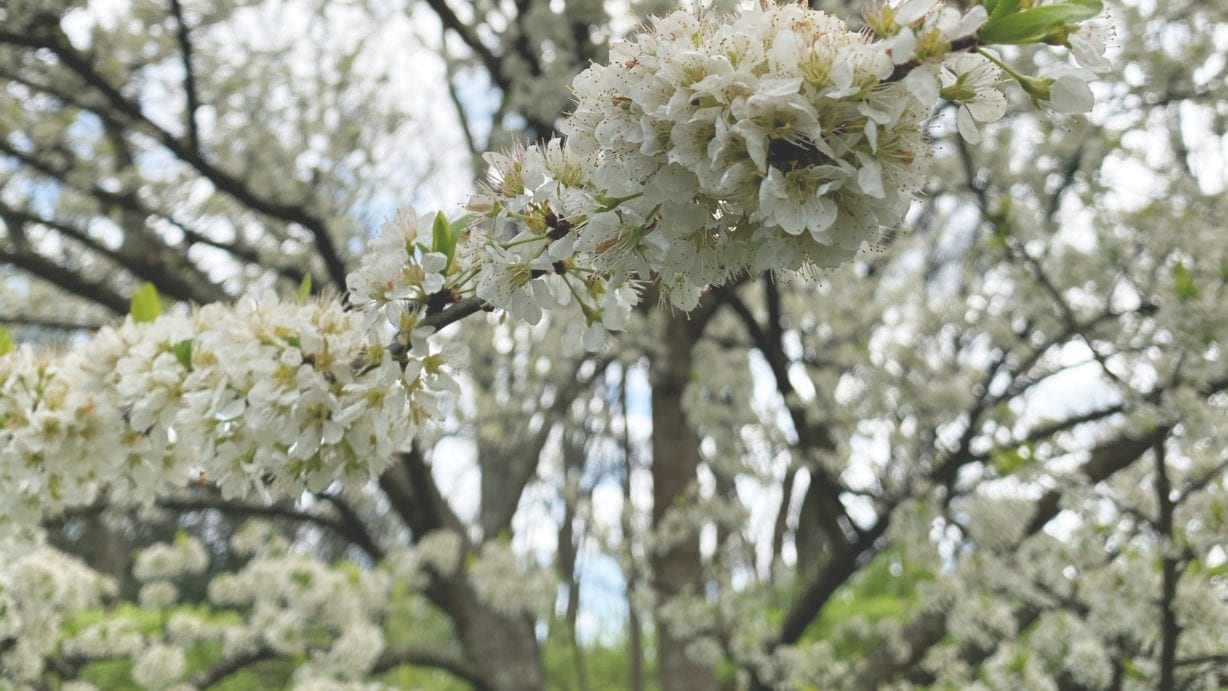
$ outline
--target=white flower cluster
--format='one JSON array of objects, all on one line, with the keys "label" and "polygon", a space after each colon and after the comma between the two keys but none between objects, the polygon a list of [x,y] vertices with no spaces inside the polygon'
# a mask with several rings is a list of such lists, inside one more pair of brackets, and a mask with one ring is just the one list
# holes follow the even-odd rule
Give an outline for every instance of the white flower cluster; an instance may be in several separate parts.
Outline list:
[{"label": "white flower cluster", "polygon": [[[577,305],[584,316],[565,329],[565,350],[598,349],[626,325],[643,281],[654,281],[660,296],[684,311],[696,306],[704,290],[745,272],[806,270],[843,263],[884,228],[899,224],[923,180],[929,149],[921,127],[938,97],[959,103],[958,129],[970,140],[980,136],[975,123],[1001,117],[1005,101],[995,85],[1006,71],[1039,103],[1073,88],[1067,81],[1019,76],[988,51],[965,53],[987,14],[982,6],[963,12],[930,0],[910,0],[871,14],[872,32],[853,32],[837,18],[793,4],[729,15],[676,12],[655,20],[649,30],[612,48],[610,65],[594,65],[575,78],[576,109],[560,128],[569,138],[506,154],[489,154],[488,188],[469,202],[479,222],[434,220],[428,237],[425,220],[405,211],[388,223],[347,282],[352,310],[339,303],[289,303],[270,295],[102,331],[92,341],[55,359],[23,351],[0,358],[0,527],[94,500],[105,485],[109,501],[146,501],[201,476],[227,495],[291,496],[339,481],[366,481],[410,445],[423,421],[437,416],[458,388],[423,319],[472,294],[530,323],[557,306]],[[1094,35],[1077,32],[1070,39],[1081,61],[1095,64],[1102,48]]]},{"label": "white flower cluster", "polygon": [[208,565],[208,555],[198,539],[182,536],[173,543],[158,543],[141,550],[136,557],[133,567],[133,576],[143,582],[179,578],[204,572]]},{"label": "white flower cluster", "polygon": [[232,306],[208,305],[187,316],[167,315],[147,324],[127,321],[117,328],[106,328],[87,343],[59,357],[38,356],[25,349],[0,359],[0,523],[36,518],[66,506],[89,504],[106,485],[111,501],[148,502],[167,490],[201,478],[217,484],[224,495],[295,496],[304,489],[320,490],[337,480],[364,482],[388,464],[394,453],[408,448],[422,422],[441,413],[444,400],[456,387],[446,370],[444,358],[417,333],[413,347],[398,353],[368,338],[359,312],[347,311],[337,302],[286,303],[270,293]]},{"label": "white flower cluster", "polygon": [[60,642],[62,624],[73,615],[89,608],[98,606],[104,598],[114,594],[114,583],[93,571],[80,561],[51,548],[28,545],[21,549],[5,544],[0,546],[7,558],[0,564],[0,644],[0,666],[6,679],[18,681],[36,680],[43,671],[46,657],[56,649]]},{"label": "white flower cluster", "polygon": [[[921,103],[906,86],[889,81],[897,63],[910,58],[847,28],[840,19],[795,4],[727,17],[704,18],[678,11],[656,21],[652,31],[612,48],[610,65],[593,65],[576,79],[577,108],[562,126],[573,154],[591,162],[594,186],[616,197],[636,195],[639,209],[659,219],[653,231],[634,243],[634,249],[668,286],[714,284],[744,270],[797,269],[808,263],[829,267],[846,260],[881,227],[897,225],[922,180],[928,151],[919,127],[933,102]],[[617,240],[621,221],[617,210],[590,230],[594,250],[608,240]],[[693,303],[698,289],[675,288],[670,293],[684,307]]]},{"label": "white flower cluster", "polygon": [[419,229],[430,226],[431,220],[426,215],[420,218],[410,209],[402,209],[382,227],[380,233],[367,247],[358,269],[347,276],[347,286],[352,303],[367,316],[363,325],[381,335],[381,316],[397,331],[411,332],[430,299],[444,289],[449,259],[443,252],[429,251],[419,242]]},{"label": "white flower cluster", "polygon": [[622,330],[639,298],[632,286],[613,281],[597,270],[583,243],[587,235],[580,232],[588,219],[618,203],[599,194],[588,181],[588,164],[575,158],[561,140],[555,139],[540,147],[518,148],[509,154],[487,153],[485,159],[490,165],[486,190],[470,198],[469,209],[488,215],[485,223],[476,224],[464,252],[477,268],[476,296],[528,323],[537,324],[545,310],[577,304],[586,322],[566,331],[565,339],[594,351],[605,344],[606,330]]},{"label": "white flower cluster", "polygon": [[154,645],[142,652],[136,659],[132,668],[132,679],[147,689],[164,689],[179,681],[186,671],[186,656],[181,648],[168,645]]},{"label": "white flower cluster", "polygon": [[[488,188],[471,200],[470,209],[488,217],[474,232],[476,258],[483,264],[477,295],[532,322],[547,308],[579,300],[588,324],[619,330],[636,295],[625,288],[629,279],[656,280],[661,293],[680,309],[691,310],[707,287],[748,271],[786,271],[835,266],[850,259],[863,243],[876,241],[881,228],[897,226],[922,183],[930,153],[921,127],[940,91],[938,65],[946,54],[931,47],[933,65],[918,57],[919,35],[947,43],[975,31],[985,14],[931,11],[933,2],[888,40],[874,40],[832,16],[793,4],[737,14],[699,16],[682,10],[655,20],[650,30],[612,47],[609,65],[593,65],[573,81],[578,105],[560,128],[568,138],[506,155],[486,155],[491,166]],[[1004,110],[1004,97],[992,86],[1000,72],[983,57],[965,54],[942,73],[950,91],[977,120],[996,119]]]},{"label": "white flower cluster", "polygon": [[379,621],[389,596],[392,581],[383,570],[359,572],[357,568],[333,567],[309,556],[283,553],[279,556],[264,556],[253,559],[240,572],[223,574],[209,584],[209,598],[215,606],[251,609],[245,617],[248,630],[257,637],[247,645],[267,648],[286,655],[312,654],[311,673],[351,679],[365,675],[385,648]]},{"label": "white flower cluster", "polygon": [[28,524],[37,521],[43,512],[68,504],[86,504],[93,500],[99,478],[113,476],[120,470],[123,420],[119,410],[99,392],[80,385],[82,376],[76,362],[37,355],[28,347],[0,358],[0,530],[9,521]]},{"label": "white flower cluster", "polygon": [[524,568],[519,559],[508,544],[492,541],[484,544],[477,559],[469,566],[468,573],[475,592],[482,602],[510,616],[535,615],[547,612],[555,600],[556,584],[550,571],[537,567]]}]

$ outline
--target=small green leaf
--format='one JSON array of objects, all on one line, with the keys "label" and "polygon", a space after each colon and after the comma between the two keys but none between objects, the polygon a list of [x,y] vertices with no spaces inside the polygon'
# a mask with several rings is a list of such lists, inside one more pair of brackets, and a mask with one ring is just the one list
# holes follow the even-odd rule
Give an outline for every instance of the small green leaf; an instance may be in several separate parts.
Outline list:
[{"label": "small green leaf", "polygon": [[152,283],[146,282],[131,297],[130,313],[134,321],[138,323],[152,322],[162,313],[162,309],[160,297],[156,288]]},{"label": "small green leaf", "polygon": [[1193,278],[1182,261],[1178,261],[1172,268],[1172,276],[1174,284],[1174,290],[1178,298],[1183,302],[1197,297],[1199,292]]},{"label": "small green leaf", "polygon": [[444,213],[439,211],[436,216],[433,225],[433,251],[443,253],[447,258],[447,264],[445,268],[445,272],[451,267],[454,257],[457,238]]},{"label": "small green leaf", "polygon": [[311,293],[312,287],[312,278],[310,273],[306,273],[303,278],[297,291],[296,296],[298,304],[305,304]]},{"label": "small green leaf", "polygon": [[1130,658],[1126,658],[1120,661],[1122,669],[1127,677],[1137,680],[1146,681],[1151,680],[1151,677],[1145,672]]},{"label": "small green leaf", "polygon": [[1012,475],[1034,463],[1035,457],[1032,448],[1028,445],[1023,445],[1016,448],[1006,449],[996,451],[991,454],[991,462],[993,467],[1003,477]]},{"label": "small green leaf", "polygon": [[1017,10],[1019,4],[1019,0],[993,0],[992,7],[990,2],[984,3],[989,14],[988,21],[992,21],[1011,14]]},{"label": "small green leaf", "polygon": [[187,339],[174,345],[172,350],[177,360],[187,369],[191,369],[193,340]]},{"label": "small green leaf", "polygon": [[979,3],[986,9],[987,15],[987,22],[1006,16],[1013,13],[1017,10],[1019,4],[1019,0],[983,0]]},{"label": "small green leaf", "polygon": [[15,349],[15,344],[8,329],[4,326],[0,326],[0,357],[6,355]]},{"label": "small green leaf", "polygon": [[1000,16],[987,22],[980,30],[980,39],[987,44],[1023,44],[1039,42],[1052,30],[1067,24],[1079,22],[1096,16],[1103,11],[1103,3],[1099,0],[1068,0],[1064,3],[1031,8]]}]

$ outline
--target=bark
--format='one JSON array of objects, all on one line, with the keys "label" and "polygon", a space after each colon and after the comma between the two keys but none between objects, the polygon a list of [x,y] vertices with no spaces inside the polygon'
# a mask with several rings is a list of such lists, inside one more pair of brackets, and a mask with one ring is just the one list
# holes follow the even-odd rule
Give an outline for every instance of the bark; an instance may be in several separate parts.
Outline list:
[{"label": "bark", "polygon": [[[447,576],[438,574],[424,592],[428,598],[449,617],[464,653],[464,659],[473,677],[484,681],[473,685],[481,691],[535,691],[544,688],[544,677],[533,621],[528,615],[508,615],[483,603],[478,597],[463,572]],[[413,533],[416,541],[437,530],[446,529],[465,535],[464,527],[452,511],[432,480],[430,468],[417,447],[402,456],[401,463],[390,468],[380,477],[380,485],[393,507]]]},{"label": "bark", "polygon": [[445,610],[452,621],[464,652],[475,677],[485,680],[485,684],[474,684],[477,689],[495,691],[539,691],[546,686],[532,620],[529,616],[506,615],[481,603],[462,575],[444,580],[438,581],[428,589],[428,596]]},{"label": "bark", "polygon": [[[626,593],[629,656],[628,687],[630,691],[641,691],[645,688],[643,632],[639,610],[634,598],[634,594],[640,580],[640,569],[633,550],[627,549],[628,564]],[[635,465],[633,460],[629,426],[627,376],[627,368],[625,364],[621,369],[620,396],[620,403],[623,420],[621,442],[623,454],[623,465],[622,488],[623,496],[631,510],[624,509],[621,518],[621,526],[625,541],[631,541],[634,533],[631,517],[634,507],[631,492],[631,479]]]},{"label": "bark", "polygon": [[[692,365],[693,326],[683,314],[675,314],[666,319],[660,351],[652,363],[652,424],[653,526],[658,526],[671,507],[692,500],[700,458],[698,437],[683,411],[682,401]],[[698,536],[697,530],[665,551],[654,552],[651,557],[655,588],[662,604],[680,594],[699,592],[702,588],[702,567]],[[658,616],[657,637],[658,673],[663,691],[714,691],[717,687],[713,671],[691,660],[686,653],[687,641],[676,637]]]}]

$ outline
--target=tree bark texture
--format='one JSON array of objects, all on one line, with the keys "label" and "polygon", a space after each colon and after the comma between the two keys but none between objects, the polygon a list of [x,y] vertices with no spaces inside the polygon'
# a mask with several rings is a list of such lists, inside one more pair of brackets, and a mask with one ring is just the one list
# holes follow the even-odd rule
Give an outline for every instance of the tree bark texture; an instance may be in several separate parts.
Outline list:
[{"label": "tree bark texture", "polygon": [[[670,315],[663,328],[660,351],[651,363],[652,395],[652,428],[653,526],[658,528],[671,507],[694,500],[694,492],[700,457],[698,436],[686,418],[682,404],[692,365],[691,352],[694,336],[685,314]],[[652,553],[652,575],[661,605],[680,594],[701,592],[703,584],[698,530],[664,550]],[[693,661],[686,653],[687,641],[676,636],[657,616],[657,657],[659,678],[663,691],[714,691],[717,687],[712,670]]]}]

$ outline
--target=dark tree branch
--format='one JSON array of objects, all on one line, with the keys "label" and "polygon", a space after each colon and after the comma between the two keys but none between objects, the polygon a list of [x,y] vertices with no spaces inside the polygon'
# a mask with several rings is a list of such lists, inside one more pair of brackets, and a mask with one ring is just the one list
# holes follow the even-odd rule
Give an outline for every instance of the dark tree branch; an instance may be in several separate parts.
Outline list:
[{"label": "dark tree branch", "polygon": [[41,256],[24,253],[16,253],[0,248],[0,262],[6,262],[85,300],[101,305],[117,315],[125,315],[128,311],[129,301],[102,282],[85,280],[76,273],[47,260]]},{"label": "dark tree branch", "polygon": [[419,322],[419,326],[432,328],[439,330],[477,312],[490,309],[488,305],[477,296],[465,298],[438,312],[428,314]]},{"label": "dark tree branch", "polygon": [[261,648],[255,651],[240,654],[196,675],[192,680],[193,686],[199,688],[206,689],[224,681],[230,676],[254,664],[277,657],[276,653],[268,649]]},{"label": "dark tree branch", "polygon": [[[768,362],[778,392],[783,400],[798,437],[797,446],[805,452],[835,449],[835,443],[827,427],[811,424],[803,407],[797,402],[795,389],[788,376],[788,362],[780,339],[783,335],[778,318],[775,326],[769,324],[770,335],[758,321],[746,305],[730,287],[721,287],[713,291],[718,301],[729,307],[742,323],[755,346]],[[840,496],[843,490],[839,482],[827,469],[812,464],[809,468],[811,479],[811,490],[818,491],[824,533],[832,548],[845,541],[840,521],[849,519]]]},{"label": "dark tree branch", "polygon": [[159,261],[160,253],[140,257],[129,255],[107,247],[83,230],[60,221],[40,217],[25,211],[12,208],[0,203],[0,218],[10,227],[20,225],[40,225],[53,230],[83,245],[91,251],[125,268],[138,278],[152,282],[170,297],[183,301],[207,302],[224,298],[224,294],[211,282],[193,282],[183,275],[168,269],[166,265]]},{"label": "dark tree branch", "polygon": [[386,552],[378,543],[366,524],[351,505],[340,495],[329,493],[317,493],[315,497],[328,503],[336,510],[340,517],[340,525],[344,526],[346,535],[375,561],[379,561],[385,556]]},{"label": "dark tree branch", "polygon": [[461,660],[453,656],[440,652],[421,649],[394,650],[386,650],[377,660],[371,671],[377,676],[402,665],[407,665],[440,669],[472,685],[475,691],[492,691],[492,687]]},{"label": "dark tree branch", "polygon": [[381,560],[384,553],[365,532],[357,532],[353,526],[344,521],[283,505],[276,504],[270,505],[250,504],[213,497],[161,498],[155,503],[158,507],[168,510],[181,512],[198,511],[217,511],[224,514],[236,516],[251,516],[267,518],[281,518],[308,523],[327,529],[363,550],[375,561]]},{"label": "dark tree branch", "polygon": [[444,26],[440,48],[445,68],[448,93],[451,103],[457,114],[457,120],[460,125],[463,137],[469,150],[474,167],[480,166],[480,153],[469,123],[469,118],[456,87],[455,78],[455,62],[450,58],[447,46],[447,28]]},{"label": "dark tree branch", "polygon": [[1154,443],[1152,448],[1155,464],[1155,491],[1159,515],[1154,523],[1160,535],[1160,545],[1163,552],[1161,561],[1162,581],[1162,591],[1159,603],[1161,618],[1160,628],[1161,640],[1161,649],[1159,661],[1159,690],[1168,691],[1175,688],[1177,646],[1181,630],[1174,607],[1180,575],[1181,564],[1174,545],[1169,545],[1174,539],[1174,506],[1171,486],[1166,463],[1165,441],[1161,438]]},{"label": "dark tree branch", "polygon": [[[166,212],[153,209],[142,203],[138,195],[131,191],[122,193],[108,190],[97,184],[87,185],[73,179],[74,161],[57,166],[29,152],[21,151],[5,140],[0,138],[0,152],[12,157],[27,167],[91,199],[107,212],[143,219],[140,227],[134,228],[132,223],[123,228],[125,234],[140,231],[140,244],[149,246],[150,251],[141,256],[118,254],[110,258],[139,275],[141,267],[149,266],[151,262],[143,260],[163,256],[186,256],[186,249],[174,250],[155,234],[144,232],[144,219],[150,217],[162,218],[183,233],[188,245],[203,244],[228,252],[238,260],[263,266],[261,258],[252,248],[243,246],[240,242],[228,243],[209,238]],[[159,280],[153,280],[163,292],[175,296],[184,293],[192,293],[195,301],[204,303],[225,297],[220,289],[194,264],[189,263],[192,279],[176,278],[180,286],[173,286]],[[303,271],[295,267],[284,267],[275,270],[295,284],[302,280]],[[99,114],[111,129],[123,126],[104,114]],[[31,88],[46,90],[51,87],[30,84]],[[64,98],[59,92],[47,91],[55,98]],[[111,138],[118,148],[124,143]],[[154,269],[165,272],[165,267],[159,265]]]},{"label": "dark tree branch", "polygon": [[26,327],[50,329],[66,331],[88,331],[97,330],[105,324],[100,322],[75,321],[66,319],[59,319],[52,317],[46,317],[16,314],[0,314],[0,324],[6,324]]},{"label": "dark tree branch", "polygon": [[331,280],[340,290],[345,288],[346,271],[326,223],[299,206],[267,199],[255,193],[240,179],[211,163],[200,152],[192,150],[187,143],[150,120],[138,104],[128,98],[96,70],[85,55],[73,48],[56,26],[29,34],[23,34],[0,30],[0,44],[48,50],[89,87],[101,95],[113,111],[150,136],[179,159],[213,183],[214,187],[255,211],[274,218],[302,226],[313,235],[319,253],[327,268]]},{"label": "dark tree branch", "polygon": [[787,612],[774,645],[792,645],[798,641],[810,625],[818,616],[829,599],[864,563],[864,557],[874,546],[876,541],[885,533],[890,521],[890,513],[881,516],[874,526],[860,533],[856,541],[832,553],[831,558],[826,560],[818,575],[807,584]]},{"label": "dark tree branch", "polygon": [[[492,81],[504,94],[511,94],[514,84],[504,71],[503,58],[495,53],[481,41],[474,28],[464,23],[448,5],[446,0],[426,0],[427,4],[439,18],[445,28],[456,33],[462,41],[474,54],[490,76]],[[553,124],[545,122],[526,116],[527,124],[540,136],[545,136],[553,131]],[[535,61],[530,58],[529,65],[533,68],[535,76],[541,73]]]},{"label": "dark tree branch", "polygon": [[379,478],[380,485],[394,509],[412,533],[415,542],[433,531],[444,529],[452,530],[462,535],[466,533],[460,520],[447,504],[434,482],[420,448],[415,444],[410,451],[400,454],[400,463],[392,464]]},{"label": "dark tree branch", "polygon": [[180,49],[184,72],[185,108],[185,116],[187,135],[187,145],[193,152],[199,152],[201,148],[199,128],[197,118],[197,111],[200,106],[192,60],[193,54],[193,46],[190,39],[188,26],[184,16],[180,0],[170,0],[170,7],[176,22],[176,39]]}]

